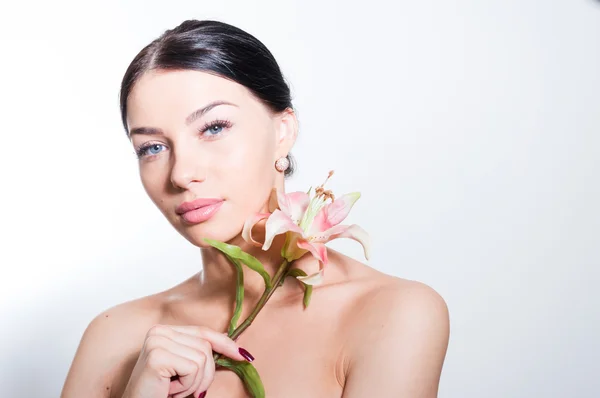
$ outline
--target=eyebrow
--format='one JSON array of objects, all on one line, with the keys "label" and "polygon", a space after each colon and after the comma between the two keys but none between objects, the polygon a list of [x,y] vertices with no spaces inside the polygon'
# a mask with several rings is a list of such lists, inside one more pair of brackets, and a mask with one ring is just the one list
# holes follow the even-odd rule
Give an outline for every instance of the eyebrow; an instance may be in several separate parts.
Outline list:
[{"label": "eyebrow", "polygon": [[[208,112],[214,108],[220,105],[229,105],[237,107],[237,105],[227,101],[222,100],[218,100],[212,102],[205,106],[196,110],[186,117],[185,122],[186,126],[191,124],[203,116]],[[148,127],[137,127],[132,129],[129,133],[130,138],[134,134],[151,135],[159,135],[164,134],[162,130],[158,128]]]}]

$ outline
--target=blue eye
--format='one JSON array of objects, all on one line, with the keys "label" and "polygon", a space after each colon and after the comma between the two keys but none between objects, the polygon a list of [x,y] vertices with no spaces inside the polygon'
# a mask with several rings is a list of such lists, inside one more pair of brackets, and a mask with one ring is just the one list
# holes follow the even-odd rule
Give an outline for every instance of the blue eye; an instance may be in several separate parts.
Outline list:
[{"label": "blue eye", "polygon": [[221,132],[224,127],[219,125],[216,125],[212,126],[207,130],[208,132],[217,134]]},{"label": "blue eye", "polygon": [[202,134],[208,133],[206,136],[210,139],[219,136],[225,128],[229,128],[233,125],[230,121],[226,120],[215,120],[215,121],[208,123],[199,129],[199,132]]},{"label": "blue eye", "polygon": [[136,153],[139,159],[140,158],[147,155],[155,155],[159,153],[160,153],[160,148],[165,146],[161,144],[154,143],[154,144],[145,145],[137,149]]},{"label": "blue eye", "polygon": [[[222,134],[224,129],[233,127],[231,121],[218,119],[206,124],[197,131],[207,140],[218,139]],[[165,145],[157,143],[149,143],[136,148],[136,154],[139,160],[144,157],[149,157],[157,155],[161,152],[161,148],[165,147]]]},{"label": "blue eye", "polygon": [[[154,144],[147,148],[148,150],[151,154],[155,154],[159,152],[158,151],[157,146],[159,149],[161,145],[159,144]],[[155,150],[158,152],[153,152],[153,150]]]}]

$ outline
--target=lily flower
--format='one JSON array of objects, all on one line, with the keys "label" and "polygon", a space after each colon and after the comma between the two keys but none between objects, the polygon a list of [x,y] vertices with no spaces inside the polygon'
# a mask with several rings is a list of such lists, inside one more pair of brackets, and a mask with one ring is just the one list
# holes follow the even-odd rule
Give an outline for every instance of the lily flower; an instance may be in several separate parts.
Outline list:
[{"label": "lily flower", "polygon": [[[249,218],[244,225],[242,236],[246,241],[265,250],[269,249],[275,236],[285,233],[286,239],[281,255],[289,262],[296,260],[309,252],[319,260],[319,272],[306,276],[297,276],[297,279],[308,285],[316,285],[321,283],[324,275],[324,270],[328,263],[326,243],[336,238],[350,238],[360,243],[363,247],[365,258],[369,260],[370,240],[366,231],[356,224],[348,225],[340,224],[347,216],[355,202],[361,197],[360,192],[348,193],[336,199],[331,191],[323,189],[325,184],[334,173],[330,171],[325,182],[316,188],[314,196],[310,196],[311,187],[307,193],[298,191],[289,193],[283,193],[273,188],[269,201],[269,213],[259,213]],[[252,238],[251,231],[255,224],[267,217],[265,228],[265,242],[261,244]]]}]

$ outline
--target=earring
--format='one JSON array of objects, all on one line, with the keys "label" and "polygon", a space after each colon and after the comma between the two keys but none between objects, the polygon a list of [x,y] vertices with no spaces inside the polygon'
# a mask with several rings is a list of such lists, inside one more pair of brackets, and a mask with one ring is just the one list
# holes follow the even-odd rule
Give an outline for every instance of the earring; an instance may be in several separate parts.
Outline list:
[{"label": "earring", "polygon": [[290,164],[288,159],[286,158],[288,157],[282,157],[278,159],[275,164],[275,167],[278,171],[283,172],[288,169],[288,168]]}]

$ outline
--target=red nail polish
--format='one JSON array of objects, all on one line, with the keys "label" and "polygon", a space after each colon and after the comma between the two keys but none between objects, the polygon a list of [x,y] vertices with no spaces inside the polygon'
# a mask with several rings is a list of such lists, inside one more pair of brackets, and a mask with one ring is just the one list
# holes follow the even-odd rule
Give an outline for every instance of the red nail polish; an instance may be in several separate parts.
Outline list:
[{"label": "red nail polish", "polygon": [[254,358],[248,351],[243,348],[240,347],[239,349],[239,353],[247,360],[250,362],[251,362],[255,359]]},{"label": "red nail polish", "polygon": [[205,391],[201,393],[198,398],[204,398],[206,396],[207,392],[208,391]]}]

